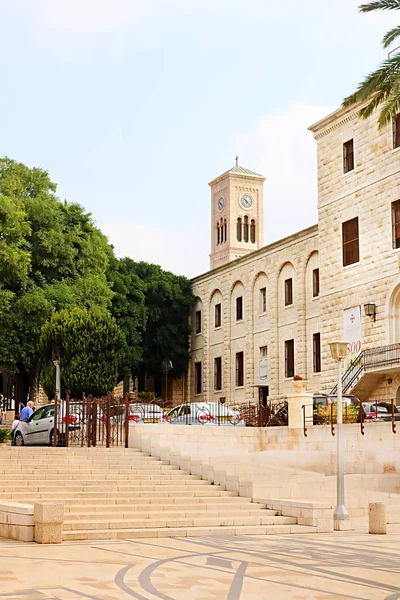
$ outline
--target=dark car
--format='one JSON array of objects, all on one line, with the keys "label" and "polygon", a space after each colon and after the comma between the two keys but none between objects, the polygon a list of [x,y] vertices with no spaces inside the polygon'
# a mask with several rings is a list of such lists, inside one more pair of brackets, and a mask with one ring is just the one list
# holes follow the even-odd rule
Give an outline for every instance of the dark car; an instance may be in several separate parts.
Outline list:
[{"label": "dark car", "polygon": [[[369,420],[388,421],[392,421],[392,404],[384,401],[378,401],[380,402],[368,403],[363,403],[363,411],[364,419]],[[400,421],[400,408],[394,405],[394,415],[395,421]]]}]

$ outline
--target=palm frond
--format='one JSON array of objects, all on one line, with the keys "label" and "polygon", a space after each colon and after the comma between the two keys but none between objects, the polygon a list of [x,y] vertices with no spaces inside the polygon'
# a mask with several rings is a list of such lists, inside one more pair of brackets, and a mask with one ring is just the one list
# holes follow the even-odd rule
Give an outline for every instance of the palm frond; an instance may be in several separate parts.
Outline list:
[{"label": "palm frond", "polygon": [[400,26],[398,26],[388,31],[383,38],[382,43],[383,47],[386,48],[390,46],[396,38],[400,36]]},{"label": "palm frond", "polygon": [[359,6],[359,12],[366,13],[378,10],[400,10],[400,0],[375,0],[373,1]]},{"label": "palm frond", "polygon": [[380,128],[392,121],[395,116],[400,113],[400,80],[390,94],[383,105],[379,116],[378,123]]},{"label": "palm frond", "polygon": [[396,53],[391,59],[385,60],[377,70],[369,74],[363,82],[359,86],[356,92],[344,99],[343,104],[344,107],[350,107],[357,103],[369,100],[367,104],[359,112],[359,116],[363,118],[367,118],[381,105],[387,106],[383,115],[379,121],[380,127],[386,124],[391,118],[390,114],[396,105],[396,97],[400,97],[400,53]]}]

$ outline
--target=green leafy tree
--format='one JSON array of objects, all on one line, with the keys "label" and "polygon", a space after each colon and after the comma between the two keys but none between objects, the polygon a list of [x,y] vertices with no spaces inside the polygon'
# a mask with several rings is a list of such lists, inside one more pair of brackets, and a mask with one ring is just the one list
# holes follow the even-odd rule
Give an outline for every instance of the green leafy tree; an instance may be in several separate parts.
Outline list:
[{"label": "green leafy tree", "polygon": [[47,360],[47,365],[51,364],[52,359],[57,356],[60,362],[61,379],[63,388],[71,391],[73,397],[81,397],[83,392],[97,396],[102,396],[115,387],[117,380],[119,357],[124,337],[114,318],[106,311],[95,307],[90,309],[74,308],[70,311],[64,310],[58,313],[53,314],[50,320],[43,326],[41,341],[43,355]]},{"label": "green leafy tree", "polygon": [[120,260],[113,258],[110,262],[108,275],[114,294],[112,299],[111,312],[125,337],[119,363],[119,379],[126,379],[137,372],[143,358],[142,337],[146,324],[147,312],[145,304],[145,284],[135,272],[136,263],[128,257]]},{"label": "green leafy tree", "polygon": [[40,363],[39,345],[41,329],[55,311],[76,306],[87,308],[98,306],[104,308],[110,307],[113,294],[105,273],[114,254],[105,236],[96,228],[90,215],[78,205],[60,201],[55,194],[56,187],[45,170],[32,168],[4,157],[0,162],[0,342],[2,350],[0,357],[0,368],[6,368],[23,376],[27,388],[31,383],[33,392],[36,386]]},{"label": "green leafy tree", "polygon": [[177,378],[186,373],[189,360],[189,338],[190,332],[189,319],[194,301],[190,280],[183,276],[178,276],[163,270],[159,266],[143,262],[133,263],[132,267],[145,286],[145,301],[147,312],[147,321],[143,336],[143,359],[138,373],[142,387],[145,375],[154,377],[157,389],[161,380],[161,362],[166,358],[172,361],[173,369],[170,373],[170,377]]},{"label": "green leafy tree", "polygon": [[[363,118],[367,118],[380,106],[380,112],[378,121],[379,127],[386,125],[400,112],[400,52],[396,51],[388,59],[383,61],[378,69],[369,74],[359,86],[356,92],[346,98],[343,102],[343,106],[348,107],[358,103],[368,102],[359,110],[359,115]],[[400,10],[400,0],[378,0],[363,4],[359,7],[359,11],[363,13],[368,13],[373,11],[388,10]],[[400,26],[395,26],[385,34],[382,41],[382,45],[386,50],[400,35]]]}]

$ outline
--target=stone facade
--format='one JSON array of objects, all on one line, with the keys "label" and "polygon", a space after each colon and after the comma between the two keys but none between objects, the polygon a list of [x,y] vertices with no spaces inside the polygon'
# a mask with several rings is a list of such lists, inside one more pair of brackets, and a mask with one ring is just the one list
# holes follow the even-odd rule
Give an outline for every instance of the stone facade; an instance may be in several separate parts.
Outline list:
[{"label": "stone facade", "polygon": [[[376,113],[366,120],[358,118],[359,106],[352,109],[341,109],[311,127],[318,147],[318,224],[289,237],[253,251],[246,246],[244,256],[239,255],[235,237],[235,224],[241,210],[240,194],[248,191],[258,201],[252,205],[260,219],[262,212],[262,176],[241,178],[229,172],[211,182],[212,238],[211,271],[193,279],[193,288],[196,299],[192,320],[191,352],[192,356],[188,376],[188,397],[192,400],[214,401],[223,396],[231,403],[258,399],[259,387],[267,386],[269,398],[286,397],[292,390],[292,377],[285,372],[285,342],[294,340],[294,372],[309,380],[309,390],[329,392],[336,381],[336,366],[330,355],[329,342],[340,338],[353,343],[350,358],[354,358],[361,350],[379,348],[400,342],[400,250],[393,236],[393,203],[400,200],[399,148],[394,149],[392,126],[378,130]],[[374,376],[364,380],[363,399],[400,399],[400,354],[398,363],[375,371]],[[230,232],[223,256],[215,241],[219,198],[223,193]],[[358,234],[350,239],[352,253],[357,246],[358,259],[345,266],[343,245],[348,239],[343,224],[357,218]],[[244,352],[244,385],[238,385],[236,354]],[[293,302],[285,300],[285,282],[292,279]],[[222,364],[222,387],[218,385],[215,361],[220,356]],[[238,320],[236,300],[243,298],[243,318]],[[374,304],[375,317],[366,315],[365,304]],[[321,365],[316,364],[315,347],[320,341]],[[216,327],[216,307],[221,304],[221,324]],[[355,168],[349,168],[345,155],[351,153]],[[195,327],[196,314],[201,310],[201,327]],[[315,289],[315,273],[319,269],[319,289]],[[357,330],[346,325],[347,317]],[[348,359],[344,367],[352,368]]]}]

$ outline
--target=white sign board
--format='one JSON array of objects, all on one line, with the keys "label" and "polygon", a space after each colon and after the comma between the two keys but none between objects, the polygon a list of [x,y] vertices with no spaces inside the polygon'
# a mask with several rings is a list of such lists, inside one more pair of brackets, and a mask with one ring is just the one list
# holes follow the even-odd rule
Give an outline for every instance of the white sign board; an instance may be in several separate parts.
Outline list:
[{"label": "white sign board", "polygon": [[268,379],[268,360],[269,359],[265,358],[259,360],[259,377],[260,381],[264,381]]},{"label": "white sign board", "polygon": [[344,310],[344,340],[348,342],[348,349],[346,358],[344,362],[344,368],[346,369],[351,361],[355,359],[362,350],[361,314],[361,309],[360,305],[355,307]]}]

